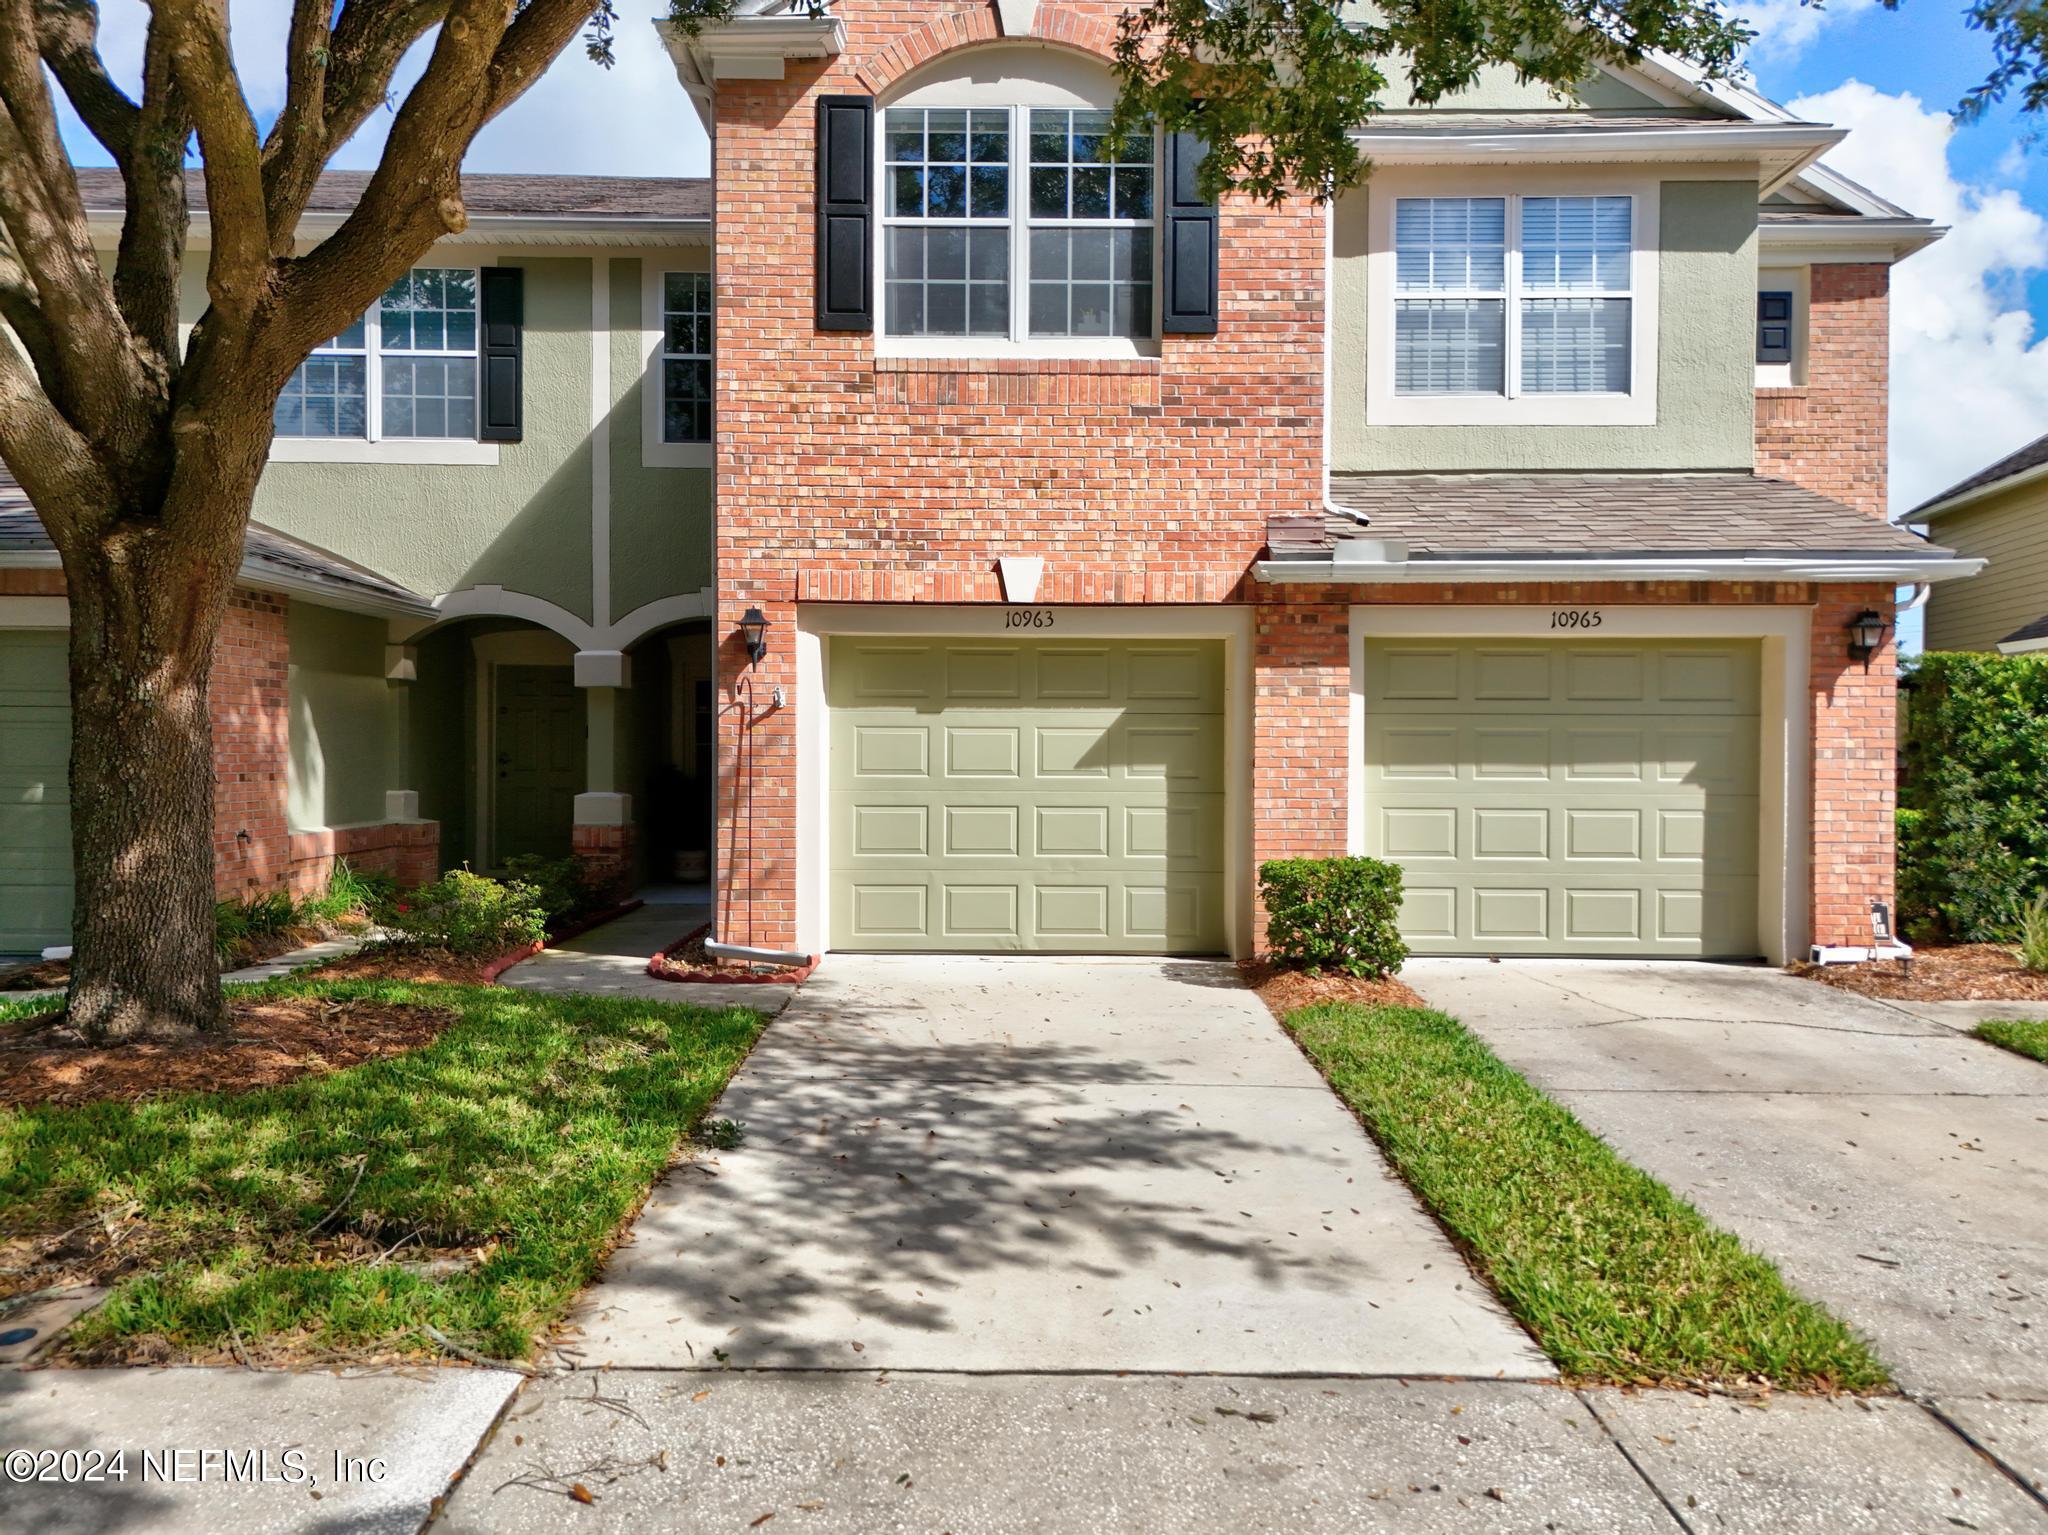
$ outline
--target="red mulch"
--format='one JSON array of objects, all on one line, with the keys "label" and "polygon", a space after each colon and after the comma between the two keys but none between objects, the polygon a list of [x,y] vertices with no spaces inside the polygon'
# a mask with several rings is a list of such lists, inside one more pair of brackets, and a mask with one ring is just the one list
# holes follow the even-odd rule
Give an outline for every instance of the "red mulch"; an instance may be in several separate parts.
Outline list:
[{"label": "red mulch", "polygon": [[1283,1018],[1301,1008],[1324,1002],[1347,1002],[1375,1006],[1427,1007],[1427,1003],[1398,977],[1368,979],[1327,972],[1313,975],[1283,966],[1263,957],[1237,962],[1245,983],[1255,991],[1277,1017]]},{"label": "red mulch", "polygon": [[69,982],[69,960],[52,960],[19,966],[0,972],[0,997],[9,992],[31,991],[65,987]]},{"label": "red mulch", "polygon": [[[284,954],[340,936],[347,936],[361,930],[361,922],[322,923],[297,925],[271,933],[255,935],[235,946],[222,960],[223,971],[263,963]],[[0,972],[0,996],[8,992],[65,987],[69,979],[69,960],[53,960]]]},{"label": "red mulch", "polygon": [[243,1092],[417,1048],[431,1041],[458,1016],[448,1009],[360,1000],[336,1001],[319,997],[231,998],[225,1028],[187,1041],[140,1041],[111,1048],[92,1047],[51,1014],[48,1026],[0,1043],[0,1105],[71,1104],[107,1100],[132,1101],[190,1091]]},{"label": "red mulch", "polygon": [[321,981],[363,979],[428,984],[488,985],[493,982],[500,957],[460,955],[441,949],[373,945],[321,965],[311,973]]},{"label": "red mulch", "polygon": [[2025,971],[2011,948],[1991,943],[1920,947],[1910,961],[1887,960],[1825,966],[1801,963],[1788,966],[1789,973],[1827,985],[1873,997],[1895,1000],[1929,1001],[2048,1000],[2048,975]]},{"label": "red mulch", "polygon": [[649,976],[666,981],[736,984],[763,983],[799,984],[813,973],[819,961],[815,955],[802,966],[778,969],[738,968],[733,961],[710,955],[705,947],[711,932],[710,924],[705,924],[650,959],[647,968]]}]

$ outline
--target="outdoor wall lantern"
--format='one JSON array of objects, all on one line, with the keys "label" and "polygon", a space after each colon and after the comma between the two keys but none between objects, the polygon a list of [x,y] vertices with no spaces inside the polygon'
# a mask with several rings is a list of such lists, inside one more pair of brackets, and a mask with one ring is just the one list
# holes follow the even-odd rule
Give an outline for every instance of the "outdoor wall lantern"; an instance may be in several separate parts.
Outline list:
[{"label": "outdoor wall lantern", "polygon": [[758,664],[767,654],[767,632],[770,622],[758,607],[749,607],[742,616],[739,627],[751,664]]},{"label": "outdoor wall lantern", "polygon": [[1890,621],[1873,610],[1866,610],[1853,618],[1848,627],[1850,638],[1848,650],[1851,659],[1867,662],[1883,646],[1890,628]]}]

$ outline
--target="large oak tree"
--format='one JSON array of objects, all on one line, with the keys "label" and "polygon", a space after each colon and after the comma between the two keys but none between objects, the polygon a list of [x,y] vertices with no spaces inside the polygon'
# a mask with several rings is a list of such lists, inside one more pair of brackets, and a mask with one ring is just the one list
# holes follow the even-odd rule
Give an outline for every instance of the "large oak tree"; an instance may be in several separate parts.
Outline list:
[{"label": "large oak tree", "polygon": [[[227,0],[145,0],[150,16],[138,90],[123,89],[101,59],[94,0],[0,0],[0,456],[29,493],[58,549],[70,593],[75,940],[70,1019],[100,1040],[211,1028],[223,1014],[212,940],[211,760],[207,695],[212,648],[238,565],[278,392],[315,344],[342,330],[438,239],[466,227],[458,167],[479,128],[517,99],[587,26],[590,55],[608,62],[614,0],[291,0],[283,106],[265,131],[251,109],[230,48]],[[1118,64],[1125,121],[1200,128],[1218,148],[1204,168],[1211,189],[1327,197],[1365,171],[1347,133],[1379,108],[1396,66],[1420,100],[1440,100],[1495,63],[1564,89],[1602,63],[1661,49],[1718,73],[1734,65],[1747,34],[1719,0],[1382,0],[1370,7],[1330,0],[1138,0],[1125,23]],[[358,205],[329,237],[301,249],[296,228],[323,166],[388,97],[399,60],[431,33],[426,69],[394,109],[384,154]],[[2041,65],[2044,0],[1977,0],[1968,15],[1993,38],[1997,66],[1971,107],[2015,89],[2032,109],[2048,95]],[[120,171],[127,198],[116,250],[96,249],[60,128],[52,80]],[[187,178],[203,176],[207,202],[206,309],[180,344],[178,293],[188,246]],[[728,19],[740,0],[669,0],[685,28]]]}]

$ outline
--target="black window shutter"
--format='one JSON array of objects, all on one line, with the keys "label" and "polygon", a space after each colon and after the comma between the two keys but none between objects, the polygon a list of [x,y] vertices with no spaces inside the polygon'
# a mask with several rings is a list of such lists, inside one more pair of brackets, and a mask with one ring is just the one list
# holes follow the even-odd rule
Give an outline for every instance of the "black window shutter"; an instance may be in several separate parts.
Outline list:
[{"label": "black window shutter", "polygon": [[874,102],[870,96],[828,95],[817,100],[816,322],[819,329],[866,332],[874,329],[872,276],[874,155],[873,150]]},{"label": "black window shutter", "polygon": [[1783,291],[1763,291],[1757,297],[1756,361],[1760,364],[1785,364],[1792,362],[1793,293]]},{"label": "black window shutter", "polygon": [[523,435],[523,268],[498,266],[480,268],[481,350],[481,396],[478,439],[489,442],[521,442]]},{"label": "black window shutter", "polygon": [[1166,334],[1216,334],[1219,321],[1218,283],[1219,229],[1217,205],[1201,197],[1195,176],[1207,149],[1199,134],[1183,130],[1165,135],[1162,143],[1161,210],[1163,237],[1161,331]]}]

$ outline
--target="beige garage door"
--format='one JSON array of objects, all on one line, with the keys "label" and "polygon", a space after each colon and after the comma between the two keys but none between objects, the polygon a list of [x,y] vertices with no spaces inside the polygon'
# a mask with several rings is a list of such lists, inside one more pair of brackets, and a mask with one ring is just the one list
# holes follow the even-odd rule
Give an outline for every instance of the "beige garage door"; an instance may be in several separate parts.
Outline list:
[{"label": "beige garage door", "polygon": [[848,638],[829,644],[831,928],[832,946],[843,949],[1201,953],[1225,948],[1222,653],[1220,643]]},{"label": "beige garage door", "polygon": [[1416,953],[1749,956],[1757,952],[1760,652],[1754,643],[1388,641],[1365,645],[1365,828],[1368,853],[1400,863],[1405,875],[1404,932]]},{"label": "beige garage door", "polygon": [[73,898],[68,780],[70,725],[66,635],[60,631],[0,631],[0,953],[27,953],[69,941]]}]

